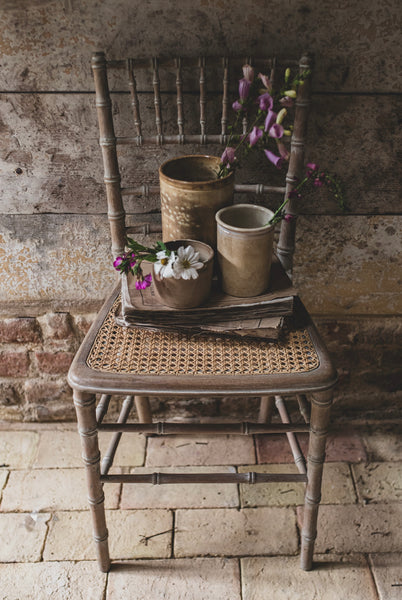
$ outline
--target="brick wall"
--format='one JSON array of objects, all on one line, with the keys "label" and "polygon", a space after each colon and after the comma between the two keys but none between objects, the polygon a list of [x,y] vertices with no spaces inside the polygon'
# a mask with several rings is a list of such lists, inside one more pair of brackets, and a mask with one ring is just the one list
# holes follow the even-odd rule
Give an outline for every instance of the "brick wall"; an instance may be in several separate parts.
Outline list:
[{"label": "brick wall", "polygon": [[[9,318],[0,320],[0,419],[35,421],[60,421],[74,419],[74,411],[71,391],[66,382],[66,375],[75,352],[92,322],[93,313],[75,315],[64,313],[49,313],[36,317]],[[399,390],[402,370],[397,350],[402,324],[401,320],[390,319],[358,319],[350,320],[318,319],[318,326],[333,356],[339,375],[339,384],[336,389],[334,413],[335,419],[352,418],[393,418],[399,414],[402,395]],[[169,398],[151,398],[152,407],[156,418],[167,419],[178,413],[184,417],[236,415],[241,418],[254,419],[258,410],[258,399],[252,397],[248,399],[220,398],[177,399]],[[116,412],[119,404],[118,399],[111,410]]]}]

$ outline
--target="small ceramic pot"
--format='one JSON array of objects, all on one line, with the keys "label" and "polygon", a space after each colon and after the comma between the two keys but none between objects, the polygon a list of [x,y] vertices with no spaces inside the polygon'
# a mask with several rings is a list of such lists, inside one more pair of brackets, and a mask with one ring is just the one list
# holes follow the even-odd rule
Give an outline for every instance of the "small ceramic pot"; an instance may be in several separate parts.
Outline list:
[{"label": "small ceramic pot", "polygon": [[159,170],[161,201],[162,231],[163,241],[182,239],[191,239],[203,241],[216,249],[216,233],[215,214],[218,209],[233,203],[234,179],[233,173],[219,179],[217,178],[220,162],[220,158],[214,156],[200,155],[190,155],[171,159],[162,164]]},{"label": "small ceramic pot", "polygon": [[225,293],[238,297],[251,297],[263,293],[268,289],[273,248],[274,226],[268,224],[273,215],[272,211],[262,206],[247,204],[239,204],[223,208],[216,213],[217,230],[217,252],[222,288]]},{"label": "small ceramic pot", "polygon": [[186,309],[198,307],[206,301],[210,294],[212,281],[214,252],[210,246],[200,241],[185,239],[166,242],[167,249],[176,250],[181,246],[187,246],[191,245],[195,251],[199,252],[200,258],[204,265],[198,272],[198,278],[189,280],[170,278],[161,278],[153,272],[153,280],[156,292],[161,302],[167,306],[177,309]]}]

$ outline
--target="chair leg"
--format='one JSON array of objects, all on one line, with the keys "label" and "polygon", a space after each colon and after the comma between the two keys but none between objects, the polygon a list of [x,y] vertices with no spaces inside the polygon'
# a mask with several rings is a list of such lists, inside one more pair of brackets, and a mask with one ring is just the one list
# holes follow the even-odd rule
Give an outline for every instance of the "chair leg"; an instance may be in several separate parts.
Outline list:
[{"label": "chair leg", "polygon": [[275,404],[275,400],[274,396],[262,396],[260,400],[260,407],[258,419],[258,423],[270,423],[272,418],[273,411]]},{"label": "chair leg", "polygon": [[74,390],[74,403],[77,415],[78,429],[80,435],[82,448],[82,456],[86,469],[86,473],[88,492],[88,499],[92,516],[93,530],[93,535],[95,542],[99,567],[102,572],[108,572],[111,564],[108,546],[108,532],[106,526],[103,486],[100,480],[100,455],[98,443],[95,401],[95,395]]},{"label": "chair leg", "polygon": [[135,396],[134,398],[136,410],[138,415],[139,423],[152,423],[152,414],[148,397],[142,396]]},{"label": "chair leg", "polygon": [[325,447],[333,394],[332,390],[313,394],[311,405],[311,411],[307,474],[307,483],[305,497],[301,538],[301,568],[304,570],[311,570],[315,540],[317,532],[317,524],[318,510],[321,497],[321,489],[323,466],[325,459]]}]

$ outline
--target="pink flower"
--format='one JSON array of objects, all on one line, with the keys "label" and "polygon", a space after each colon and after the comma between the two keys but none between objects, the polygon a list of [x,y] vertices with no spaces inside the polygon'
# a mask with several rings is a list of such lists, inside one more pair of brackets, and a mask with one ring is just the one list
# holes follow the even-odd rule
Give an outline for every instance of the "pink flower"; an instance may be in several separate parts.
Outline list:
[{"label": "pink flower", "polygon": [[244,108],[241,103],[237,100],[232,104],[233,111],[234,109],[237,112],[241,111],[239,110],[244,110]]},{"label": "pink flower", "polygon": [[280,156],[275,155],[275,154],[268,150],[264,149],[264,152],[269,161],[275,165],[278,169],[281,168],[282,165],[284,161],[284,159]]},{"label": "pink flower", "polygon": [[256,144],[263,134],[262,130],[259,127],[255,126],[248,137],[250,146],[254,146]]},{"label": "pink flower", "polygon": [[266,92],[258,97],[259,106],[260,110],[265,111],[272,109],[273,105],[273,100],[270,94]]},{"label": "pink flower", "polygon": [[284,157],[284,160],[288,160],[290,156],[290,153],[283,142],[277,140],[277,146],[280,154],[283,159]]},{"label": "pink flower", "polygon": [[276,121],[277,115],[276,113],[271,110],[269,110],[266,117],[265,121],[264,126],[265,131],[269,131],[269,130]]},{"label": "pink flower", "polygon": [[258,77],[262,82],[265,88],[271,93],[272,89],[272,84],[268,76],[264,75],[261,73],[259,73]]},{"label": "pink flower", "polygon": [[271,126],[268,133],[270,137],[276,138],[280,138],[283,137],[284,130],[281,124],[276,123]]},{"label": "pink flower", "polygon": [[243,75],[246,80],[251,83],[254,79],[254,71],[253,67],[247,64],[242,67],[243,71]]},{"label": "pink flower", "polygon": [[284,220],[287,222],[289,222],[293,220],[294,216],[290,214],[286,214],[284,217]]},{"label": "pink flower", "polygon": [[319,166],[315,163],[307,163],[306,168],[307,169],[306,172],[307,177],[311,178],[313,176],[314,172],[318,170]]},{"label": "pink flower", "polygon": [[224,151],[221,157],[221,163],[227,167],[228,168],[230,168],[230,165],[233,164],[236,159],[235,152],[235,148],[231,147],[227,147]]},{"label": "pink flower", "polygon": [[292,107],[294,103],[294,100],[291,98],[287,96],[285,96],[279,100],[280,104],[285,107]]},{"label": "pink flower", "polygon": [[240,100],[246,100],[249,94],[250,88],[252,83],[245,78],[243,78],[239,80],[239,92]]},{"label": "pink flower", "polygon": [[144,277],[145,278],[138,279],[135,283],[135,287],[138,291],[139,290],[145,289],[151,285],[152,281],[152,276],[153,275],[149,274]]},{"label": "pink flower", "polygon": [[120,256],[118,256],[113,263],[113,267],[117,270],[121,270],[119,268],[123,261],[123,258]]}]

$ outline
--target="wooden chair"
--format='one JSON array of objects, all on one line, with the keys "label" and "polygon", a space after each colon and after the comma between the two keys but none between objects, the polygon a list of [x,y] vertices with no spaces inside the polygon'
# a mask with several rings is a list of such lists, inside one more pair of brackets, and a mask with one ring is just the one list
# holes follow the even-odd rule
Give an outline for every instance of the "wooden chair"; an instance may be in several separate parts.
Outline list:
[{"label": "wooden chair", "polygon": [[[336,374],[326,350],[304,308],[298,303],[297,328],[281,342],[232,341],[222,350],[223,339],[209,338],[207,351],[210,361],[200,361],[198,352],[204,341],[181,334],[175,338],[175,360],[172,368],[171,333],[126,328],[115,325],[114,312],[119,294],[119,285],[105,303],[73,361],[68,378],[72,388],[87,475],[90,507],[93,518],[93,531],[100,569],[108,572],[110,564],[104,506],[103,484],[109,482],[165,484],[170,483],[200,483],[223,482],[252,484],[274,481],[303,481],[306,487],[301,543],[301,568],[311,570],[328,422]],[[127,233],[154,233],[162,230],[150,211],[151,223],[126,223],[123,199],[134,200],[143,192],[147,198],[158,192],[157,186],[144,184],[136,187],[122,187],[119,163],[128,144],[133,144],[141,156],[146,148],[153,146],[160,152],[177,143],[182,153],[187,144],[198,145],[198,153],[205,153],[206,144],[224,145],[228,138],[230,76],[233,72],[234,91],[245,61],[257,66],[270,64],[272,77],[280,68],[297,66],[302,71],[313,68],[308,54],[297,61],[246,59],[165,59],[107,61],[103,53],[94,53],[92,60],[110,225],[113,257],[123,252]],[[122,432],[141,432],[154,435],[193,434],[283,434],[287,436],[299,473],[282,475],[253,473],[220,474],[108,474]],[[259,416],[255,423],[153,423],[148,396],[262,396]],[[298,96],[288,173],[283,185],[251,184],[234,186],[236,193],[253,193],[261,203],[266,194],[288,194],[295,184],[296,176],[303,170],[305,136],[310,98],[310,83],[308,78]],[[122,114],[113,110],[108,82],[114,69],[126,76],[133,114],[134,135],[115,136],[114,118]],[[220,67],[223,92],[218,105],[220,113],[215,119],[219,132],[212,135],[207,128],[207,88],[208,74],[213,65]],[[193,98],[193,89],[187,97],[183,74],[187,69],[193,81],[198,78],[200,129],[197,134],[186,134],[184,125],[185,103]],[[288,222],[282,221],[277,250],[280,261],[289,274],[292,269],[296,218]],[[172,122],[164,124],[162,117],[163,97],[162,72],[164,68],[172,75],[177,107],[176,119],[177,132],[172,132]],[[156,134],[152,136],[144,133],[140,111],[143,98],[155,111]],[[104,419],[113,395],[125,396],[117,423],[105,423]],[[297,397],[304,422],[291,424],[284,397]],[[114,437],[101,465],[97,431],[114,431]],[[296,433],[310,431],[307,464],[297,442]],[[147,69],[152,80],[151,95],[140,95],[140,83]],[[273,424],[270,419],[276,404],[282,423]],[[130,411],[135,404],[139,422],[127,422]],[[149,369],[147,349],[152,342],[154,361]],[[178,357],[187,355],[190,350],[193,358],[190,365],[185,359],[178,365]],[[287,213],[296,214],[296,205],[291,200]],[[127,98],[120,90],[119,99]],[[213,94],[212,102],[217,102],[217,95]]]}]

